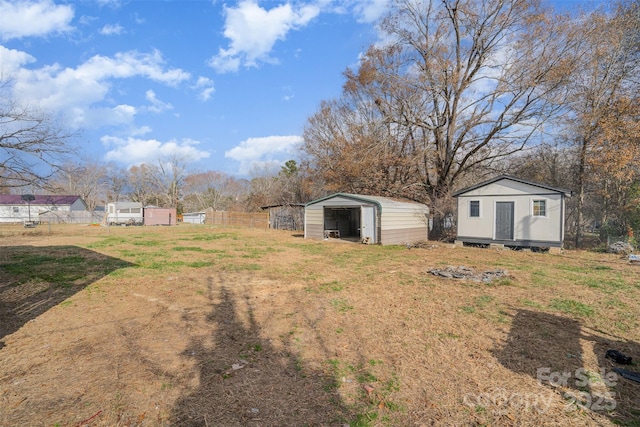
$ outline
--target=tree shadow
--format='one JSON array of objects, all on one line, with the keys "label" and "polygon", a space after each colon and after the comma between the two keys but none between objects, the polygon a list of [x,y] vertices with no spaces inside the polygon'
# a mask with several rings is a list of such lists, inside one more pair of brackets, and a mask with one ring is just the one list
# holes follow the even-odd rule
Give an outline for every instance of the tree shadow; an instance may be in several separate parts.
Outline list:
[{"label": "tree shadow", "polygon": [[[540,384],[553,390],[564,398],[566,411],[584,410],[603,415],[620,425],[634,425],[640,415],[640,383],[626,379],[614,371],[617,367],[639,372],[640,344],[617,337],[588,331],[580,322],[572,319],[547,313],[527,310],[518,310],[513,317],[512,324],[505,346],[496,352],[496,356],[502,365],[517,373],[530,375]],[[633,358],[633,364],[629,366],[620,365],[605,356],[609,349],[617,350]]]},{"label": "tree shadow", "polygon": [[[0,250],[0,340],[20,329],[24,324],[34,319],[99,279],[118,269],[131,266],[128,262],[76,246],[2,246]],[[0,341],[0,349],[4,348],[4,343]]]},{"label": "tree shadow", "polygon": [[251,303],[248,298],[237,298],[221,278],[216,285],[210,277],[209,282],[209,297],[213,303],[213,308],[207,320],[213,329],[211,345],[207,345],[201,340],[193,340],[183,354],[185,357],[194,358],[199,372],[199,387],[178,399],[171,417],[173,426],[293,426],[342,425],[348,413],[341,403],[334,378],[306,366],[292,349],[287,337],[282,337],[283,347],[277,346],[262,337],[260,327],[254,317]]}]

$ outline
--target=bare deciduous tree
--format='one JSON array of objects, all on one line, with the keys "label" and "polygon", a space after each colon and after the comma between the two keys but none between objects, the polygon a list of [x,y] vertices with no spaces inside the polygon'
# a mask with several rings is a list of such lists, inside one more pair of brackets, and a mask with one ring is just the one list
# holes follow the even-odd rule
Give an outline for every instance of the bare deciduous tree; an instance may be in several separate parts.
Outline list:
[{"label": "bare deciduous tree", "polygon": [[86,161],[77,163],[69,162],[65,163],[57,173],[52,178],[47,186],[52,192],[60,194],[77,195],[83,199],[91,211],[95,210],[96,206],[103,205],[106,201],[105,187],[107,176],[107,171],[106,166],[96,161]]},{"label": "bare deciduous tree", "polygon": [[147,164],[142,164],[139,166],[132,166],[128,172],[128,177],[130,190],[129,197],[131,201],[142,203],[144,205],[155,205],[159,204],[159,190],[154,177],[155,170]]},{"label": "bare deciduous tree", "polygon": [[64,164],[68,156],[74,152],[70,139],[75,135],[63,127],[60,119],[34,107],[20,105],[11,93],[11,80],[4,78],[0,74],[0,174],[1,180],[0,185],[7,187],[41,186]]},{"label": "bare deciduous tree", "polygon": [[209,208],[216,210],[227,210],[235,201],[235,179],[221,172],[211,171],[192,174],[185,176],[184,189],[185,194],[184,199],[185,209],[189,211],[197,211]]}]

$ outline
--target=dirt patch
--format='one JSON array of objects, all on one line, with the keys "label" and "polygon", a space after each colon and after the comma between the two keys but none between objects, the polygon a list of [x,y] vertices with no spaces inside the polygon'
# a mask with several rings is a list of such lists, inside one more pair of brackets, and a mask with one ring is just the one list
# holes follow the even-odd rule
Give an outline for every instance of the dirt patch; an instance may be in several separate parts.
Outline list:
[{"label": "dirt patch", "polygon": [[[23,302],[36,296],[48,302],[7,329],[0,350],[0,425],[69,426],[179,426],[384,425],[634,425],[640,400],[637,384],[621,378],[607,384],[615,364],[604,356],[612,347],[635,359],[627,369],[638,371],[640,331],[636,315],[640,310],[637,269],[612,255],[568,251],[561,255],[460,248],[433,242],[423,248],[387,247],[304,240],[285,232],[186,226],[149,228],[61,227],[37,236],[1,228],[0,273],[6,286],[0,289],[6,316],[19,315]],[[492,281],[452,280],[426,273],[430,269],[446,270],[449,265],[466,265],[475,275],[489,271],[508,271],[508,276]],[[24,252],[41,256],[29,266],[22,265]],[[553,375],[569,372],[566,383]],[[67,262],[52,263],[47,253]],[[68,294],[52,297],[59,288]]]}]

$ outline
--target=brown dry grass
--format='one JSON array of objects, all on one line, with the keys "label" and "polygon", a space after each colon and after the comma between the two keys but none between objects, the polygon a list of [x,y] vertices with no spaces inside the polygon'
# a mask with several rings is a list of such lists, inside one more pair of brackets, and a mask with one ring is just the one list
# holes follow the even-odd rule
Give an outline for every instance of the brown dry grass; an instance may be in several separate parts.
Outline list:
[{"label": "brown dry grass", "polygon": [[[612,255],[572,251],[554,254],[461,248],[433,243],[423,249],[371,246],[332,241],[308,241],[287,232],[182,225],[177,227],[141,228],[63,226],[30,230],[0,227],[0,346],[0,426],[175,426],[434,425],[636,425],[640,412],[640,384],[620,378],[608,383],[614,364],[603,356],[608,347],[640,359],[640,329],[637,318],[640,307],[640,268]],[[490,284],[442,279],[428,275],[427,269],[459,264],[481,270],[508,269],[509,278]],[[537,378],[539,369],[569,374],[566,384]]]}]

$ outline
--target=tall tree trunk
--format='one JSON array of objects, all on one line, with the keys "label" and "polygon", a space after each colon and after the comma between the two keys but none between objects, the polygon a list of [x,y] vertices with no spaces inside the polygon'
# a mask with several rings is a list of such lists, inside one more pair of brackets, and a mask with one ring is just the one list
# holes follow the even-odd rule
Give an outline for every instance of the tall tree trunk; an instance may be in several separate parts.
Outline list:
[{"label": "tall tree trunk", "polygon": [[579,160],[577,189],[578,195],[576,209],[575,247],[580,249],[582,237],[582,227],[585,186],[586,176],[586,162],[587,140],[583,138],[581,145]]}]

